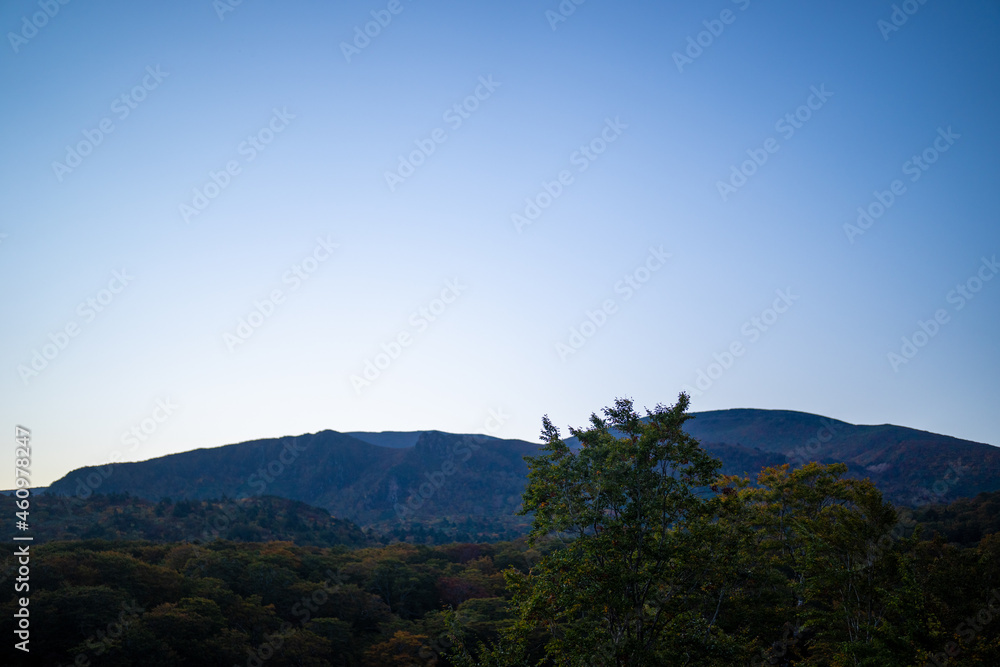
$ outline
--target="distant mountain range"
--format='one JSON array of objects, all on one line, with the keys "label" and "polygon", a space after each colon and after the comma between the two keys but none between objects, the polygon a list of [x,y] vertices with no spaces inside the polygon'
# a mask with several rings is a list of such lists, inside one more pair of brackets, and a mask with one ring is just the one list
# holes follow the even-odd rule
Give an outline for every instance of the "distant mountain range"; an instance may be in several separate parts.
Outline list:
[{"label": "distant mountain range", "polygon": [[[253,441],[180,453],[146,461],[76,469],[48,487],[48,493],[84,497],[94,493],[125,493],[150,500],[240,498],[266,494],[299,501],[328,510],[333,516],[384,531],[412,524],[476,526],[474,532],[480,539],[503,538],[525,529],[527,518],[514,516],[528,475],[524,456],[538,453],[540,445],[518,440],[432,431],[321,433]],[[929,501],[944,502],[1000,489],[1000,448],[893,425],[859,426],[807,413],[777,410],[735,409],[696,413],[686,428],[709,452],[723,461],[723,473],[755,475],[764,466],[790,463],[796,466],[811,460],[847,463],[851,476],[870,477],[889,499],[901,505],[920,505]]]},{"label": "distant mountain range", "polygon": [[[688,425],[688,432],[719,457],[731,470],[734,453],[739,452],[748,458],[746,472],[753,474],[758,470],[757,461],[769,461],[768,454],[777,455],[795,467],[812,460],[826,463],[841,462],[848,464],[851,476],[868,477],[896,504],[913,506],[934,502],[949,502],[959,497],[971,497],[983,492],[1000,490],[1000,449],[990,445],[893,425],[860,426],[807,413],[779,410],[734,409],[699,413]],[[737,448],[733,453],[725,454],[713,442]]]}]

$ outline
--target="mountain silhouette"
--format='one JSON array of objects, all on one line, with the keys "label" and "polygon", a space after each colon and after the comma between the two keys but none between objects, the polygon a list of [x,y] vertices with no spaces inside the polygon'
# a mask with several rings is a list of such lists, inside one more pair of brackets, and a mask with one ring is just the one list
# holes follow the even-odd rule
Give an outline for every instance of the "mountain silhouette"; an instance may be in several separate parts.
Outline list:
[{"label": "mountain silhouette", "polygon": [[[93,493],[125,493],[149,500],[239,498],[270,495],[303,502],[359,524],[383,529],[406,522],[460,522],[473,518],[500,530],[525,527],[527,518],[514,516],[529,472],[523,456],[538,454],[541,445],[518,440],[434,431],[341,433],[327,430],[318,433],[252,441],[179,453],[145,461],[75,469],[49,486],[48,493],[86,498]],[[685,427],[713,455],[723,460],[723,473],[756,475],[762,467],[788,463],[796,467],[810,461],[847,463],[851,477],[869,477],[895,504],[917,506],[1000,490],[1000,448],[894,425],[860,426],[808,413],[780,410],[734,409],[696,413]]]}]

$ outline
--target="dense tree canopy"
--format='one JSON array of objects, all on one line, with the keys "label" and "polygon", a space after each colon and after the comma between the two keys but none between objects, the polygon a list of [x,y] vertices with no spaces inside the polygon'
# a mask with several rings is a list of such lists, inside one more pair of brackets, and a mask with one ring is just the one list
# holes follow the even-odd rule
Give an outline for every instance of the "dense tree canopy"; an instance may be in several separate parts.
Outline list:
[{"label": "dense tree canopy", "polygon": [[[658,406],[641,418],[626,398],[592,417],[589,429],[570,429],[580,447],[570,448],[547,418],[543,420],[544,455],[530,459],[529,485],[524,494],[524,512],[535,512],[530,542],[545,549],[527,573],[509,569],[507,577],[512,618],[494,644],[460,645],[456,660],[463,665],[919,665],[938,659],[953,665],[980,665],[984,655],[1000,664],[1000,653],[984,632],[964,637],[946,600],[955,598],[939,588],[945,578],[944,564],[970,557],[946,547],[943,559],[930,561],[908,514],[898,514],[869,480],[845,479],[846,465],[808,464],[799,469],[766,468],[754,479],[715,475],[720,465],[683,431],[689,399],[682,393],[673,407]],[[978,560],[979,573],[999,566],[996,560]],[[974,597],[987,606],[992,589],[982,588]],[[961,585],[976,588],[971,565]],[[996,546],[991,539],[979,547],[985,552]]]}]

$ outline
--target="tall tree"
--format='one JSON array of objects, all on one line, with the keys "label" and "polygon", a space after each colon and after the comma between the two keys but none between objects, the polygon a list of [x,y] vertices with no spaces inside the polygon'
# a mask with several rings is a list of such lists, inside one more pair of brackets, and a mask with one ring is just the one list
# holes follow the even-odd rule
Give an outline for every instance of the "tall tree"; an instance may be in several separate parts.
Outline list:
[{"label": "tall tree", "polygon": [[656,665],[688,663],[724,639],[714,630],[721,601],[705,591],[705,579],[722,557],[713,547],[721,499],[709,493],[722,464],[705,452],[682,428],[688,418],[689,397],[682,392],[673,407],[658,405],[643,418],[634,410],[632,400],[621,398],[603,411],[605,418],[592,414],[589,429],[569,429],[579,439],[579,449],[571,450],[546,415],[543,421],[544,455],[527,458],[530,470],[521,513],[534,513],[530,543],[554,535],[566,544],[540,559],[527,575],[508,573],[523,639],[540,626],[549,632],[544,650],[556,664]]}]

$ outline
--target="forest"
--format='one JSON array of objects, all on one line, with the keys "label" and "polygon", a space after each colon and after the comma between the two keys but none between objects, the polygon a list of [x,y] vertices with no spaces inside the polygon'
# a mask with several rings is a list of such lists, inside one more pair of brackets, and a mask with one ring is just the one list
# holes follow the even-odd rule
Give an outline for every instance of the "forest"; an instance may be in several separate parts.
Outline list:
[{"label": "forest", "polygon": [[[683,431],[689,399],[682,393],[676,404],[640,415],[622,398],[584,429],[570,429],[580,446],[570,447],[547,418],[543,422],[543,450],[528,460],[530,472],[519,513],[532,519],[529,535],[505,541],[436,543],[435,535],[376,536],[300,503],[265,498],[243,505],[237,525],[222,538],[187,537],[228,502],[144,501],[95,495],[72,517],[54,501],[46,518],[50,540],[31,549],[31,664],[45,665],[453,666],[550,665],[961,665],[1000,665],[1000,537],[995,533],[997,493],[909,512],[886,501],[870,481],[847,477],[844,464],[767,467],[753,478],[719,474],[720,463]],[[17,604],[9,582],[0,589],[0,611],[10,620]]]}]

